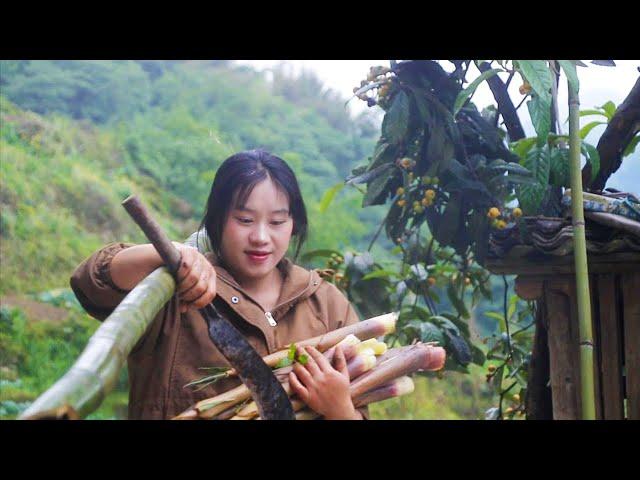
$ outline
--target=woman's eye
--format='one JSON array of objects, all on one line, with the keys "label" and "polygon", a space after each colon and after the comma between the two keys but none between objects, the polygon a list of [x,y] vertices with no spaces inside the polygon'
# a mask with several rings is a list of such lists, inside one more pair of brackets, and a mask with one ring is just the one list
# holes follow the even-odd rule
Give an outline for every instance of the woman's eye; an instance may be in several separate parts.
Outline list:
[{"label": "woman's eye", "polygon": [[285,223],[285,221],[272,221],[274,222],[270,222],[274,225],[280,225]]},{"label": "woman's eye", "polygon": [[242,223],[251,223],[252,220],[247,218],[241,218],[239,217],[236,219]]}]

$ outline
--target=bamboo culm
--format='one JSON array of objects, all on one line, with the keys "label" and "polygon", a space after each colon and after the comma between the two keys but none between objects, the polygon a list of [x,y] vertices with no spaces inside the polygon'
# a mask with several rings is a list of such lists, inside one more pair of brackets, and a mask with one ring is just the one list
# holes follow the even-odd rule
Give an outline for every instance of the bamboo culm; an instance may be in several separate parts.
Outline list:
[{"label": "bamboo culm", "polygon": [[175,289],[175,281],[165,267],[160,267],[145,278],[128,294],[90,338],[89,342],[77,360],[62,378],[37,398],[35,402],[20,415],[19,419],[47,418],[46,413],[62,407],[69,409],[82,419],[97,409],[105,398],[115,387],[121,370],[130,352],[159,312],[172,296]]},{"label": "bamboo culm", "polygon": [[570,146],[570,169],[574,249],[574,255],[578,312],[580,345],[580,368],[581,404],[582,418],[586,420],[595,419],[594,373],[593,352],[593,339],[591,317],[591,307],[588,272],[588,261],[586,247],[585,225],[583,205],[582,177],[580,167],[579,107],[579,94],[569,84],[569,124]]}]

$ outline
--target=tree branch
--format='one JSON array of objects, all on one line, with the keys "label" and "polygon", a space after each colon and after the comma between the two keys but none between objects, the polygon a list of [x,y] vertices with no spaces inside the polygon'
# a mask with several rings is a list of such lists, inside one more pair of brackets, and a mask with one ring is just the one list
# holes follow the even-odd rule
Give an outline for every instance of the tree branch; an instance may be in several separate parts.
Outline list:
[{"label": "tree branch", "polygon": [[[506,86],[498,76],[495,75],[486,80],[498,105],[498,112],[503,117],[510,141],[516,141],[526,137],[519,118],[507,90]],[[486,61],[477,66],[479,70],[483,73],[490,70],[490,66]]]},{"label": "tree branch", "polygon": [[621,165],[623,152],[633,138],[640,130],[640,77],[635,84],[626,98],[618,108],[601,137],[597,145],[597,149],[600,156],[600,169],[595,179],[591,183],[591,166],[588,162],[582,170],[583,185],[592,190],[603,190],[608,179]]}]

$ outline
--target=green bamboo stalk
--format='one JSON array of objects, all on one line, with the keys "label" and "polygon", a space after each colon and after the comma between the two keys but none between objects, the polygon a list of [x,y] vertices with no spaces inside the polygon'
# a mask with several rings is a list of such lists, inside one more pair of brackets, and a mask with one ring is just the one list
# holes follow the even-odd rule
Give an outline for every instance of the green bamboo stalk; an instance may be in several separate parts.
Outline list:
[{"label": "green bamboo stalk", "polygon": [[64,376],[36,399],[34,403],[20,415],[19,419],[49,418],[50,412],[63,408],[70,409],[82,419],[97,409],[108,394],[112,391],[118,380],[119,374],[127,359],[128,355],[152,322],[157,314],[169,300],[175,291],[175,280],[165,267],[159,267],[139,283],[122,301],[91,337],[87,345],[77,360]]},{"label": "green bamboo stalk", "polygon": [[576,282],[579,325],[580,347],[580,367],[582,419],[595,419],[593,348],[589,282],[583,202],[582,180],[580,165],[579,109],[579,92],[569,84],[569,124],[570,146],[570,168],[572,207],[572,216],[574,240],[574,255]]}]

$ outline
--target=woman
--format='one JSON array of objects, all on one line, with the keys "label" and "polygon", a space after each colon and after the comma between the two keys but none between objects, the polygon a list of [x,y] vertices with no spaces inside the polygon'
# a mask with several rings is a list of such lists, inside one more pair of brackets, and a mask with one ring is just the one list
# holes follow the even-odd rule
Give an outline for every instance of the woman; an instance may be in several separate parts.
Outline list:
[{"label": "woman", "polygon": [[[285,257],[292,237],[296,237],[295,259],[307,235],[306,209],[294,173],[283,160],[260,149],[235,154],[223,162],[215,175],[201,227],[206,233],[213,251],[204,255],[194,248],[175,242],[184,260],[177,274],[176,293],[160,312],[128,357],[130,389],[129,419],[168,419],[180,413],[199,400],[214,396],[237,384],[238,379],[225,379],[198,392],[183,386],[203,375],[200,367],[229,365],[209,339],[206,323],[197,310],[212,301],[223,316],[233,323],[262,357],[288,345],[359,321],[358,316],[344,295],[333,285],[322,280],[317,272],[304,269]],[[163,263],[152,244],[139,245],[116,243],[106,246],[85,260],[72,275],[71,286],[84,308],[97,319],[104,320],[132,288]],[[316,350],[310,347],[304,351],[310,360],[304,365],[296,364],[289,378],[292,389],[308,406],[328,419],[361,419],[366,416],[366,409],[355,409],[349,395],[349,378],[342,352],[337,352],[334,367]]]}]

